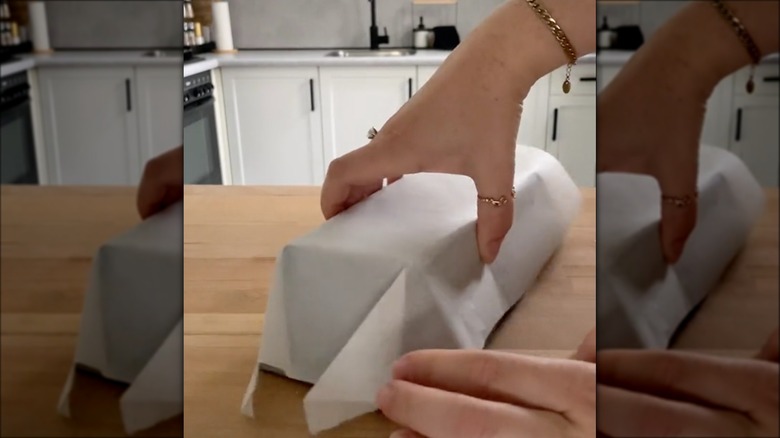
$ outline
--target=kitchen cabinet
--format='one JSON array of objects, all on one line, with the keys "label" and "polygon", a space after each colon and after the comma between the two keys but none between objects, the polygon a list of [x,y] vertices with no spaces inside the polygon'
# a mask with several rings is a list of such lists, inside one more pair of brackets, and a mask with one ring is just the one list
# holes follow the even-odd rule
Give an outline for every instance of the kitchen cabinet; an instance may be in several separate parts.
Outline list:
[{"label": "kitchen cabinet", "polygon": [[134,88],[138,110],[140,158],[142,166],[149,160],[182,144],[182,89],[181,66],[165,66],[163,67],[140,67],[135,69],[136,86]]},{"label": "kitchen cabinet", "polygon": [[417,68],[413,66],[383,66],[381,67],[321,67],[319,72],[321,85],[320,92],[322,102],[323,140],[325,167],[332,160],[364,145],[368,142],[367,133],[373,127],[380,130],[386,121],[406,103],[417,88]]},{"label": "kitchen cabinet", "polygon": [[69,67],[41,67],[37,73],[44,145],[49,183],[68,185],[135,185],[139,182],[144,164],[148,159],[181,144],[181,70],[177,66],[161,67],[111,67],[97,66]]},{"label": "kitchen cabinet", "polygon": [[[546,150],[558,159],[577,185],[583,187],[595,187],[596,161],[596,113],[595,96],[551,96],[549,103],[549,114],[547,126],[548,138]],[[554,81],[553,87],[560,84]]]},{"label": "kitchen cabinet", "polygon": [[126,185],[136,183],[139,174],[138,131],[138,120],[131,108],[128,89],[132,84],[134,73],[133,67],[48,67],[39,69],[39,81],[43,127],[50,183],[69,185]]},{"label": "kitchen cabinet", "polygon": [[[230,146],[231,173],[235,184],[292,185],[312,185],[321,184],[324,178],[324,171],[322,139],[322,125],[323,107],[320,101],[320,84],[317,67],[273,68],[223,68],[221,73],[228,141]],[[340,127],[341,131],[349,131],[348,127]],[[345,119],[341,123],[351,123]]]},{"label": "kitchen cabinet", "polygon": [[731,149],[747,166],[761,185],[767,187],[778,187],[778,166],[780,166],[780,156],[778,152],[780,145],[780,138],[778,134],[777,123],[780,113],[777,97],[764,96],[758,97],[736,96],[734,102],[734,120],[732,126]]},{"label": "kitchen cabinet", "polygon": [[426,82],[432,77],[438,68],[438,66],[417,66],[417,76],[418,90],[423,87]]},{"label": "kitchen cabinet", "polygon": [[595,64],[583,64],[572,69],[570,79],[572,85],[569,94],[563,92],[562,85],[565,79],[565,66],[554,71],[549,76],[549,93],[546,150],[558,159],[577,185],[583,187],[595,187],[596,165],[596,119],[597,69]]}]

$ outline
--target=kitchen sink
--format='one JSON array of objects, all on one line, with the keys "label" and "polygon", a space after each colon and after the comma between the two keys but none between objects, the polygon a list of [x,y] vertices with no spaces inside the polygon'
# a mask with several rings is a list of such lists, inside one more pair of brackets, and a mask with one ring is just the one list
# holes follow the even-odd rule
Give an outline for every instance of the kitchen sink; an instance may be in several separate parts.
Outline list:
[{"label": "kitchen sink", "polygon": [[328,52],[325,56],[332,57],[342,57],[340,58],[349,57],[394,57],[414,55],[416,51],[412,49],[382,49],[378,50],[358,49],[353,50],[339,50]]},{"label": "kitchen sink", "polygon": [[143,54],[144,57],[152,57],[156,58],[168,56],[168,52],[161,50],[151,50],[153,51],[148,51]]}]

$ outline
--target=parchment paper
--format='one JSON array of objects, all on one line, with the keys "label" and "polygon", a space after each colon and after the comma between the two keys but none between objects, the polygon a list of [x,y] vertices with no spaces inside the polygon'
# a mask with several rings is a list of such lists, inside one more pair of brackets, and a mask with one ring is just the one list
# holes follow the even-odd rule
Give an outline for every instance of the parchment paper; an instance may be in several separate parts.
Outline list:
[{"label": "parchment paper", "polygon": [[[269,301],[257,365],[294,379],[316,384],[303,401],[310,433],[316,433],[373,410],[376,391],[389,380],[391,364],[406,352],[427,348],[483,348],[486,339],[500,318],[520,299],[562,241],[580,206],[580,191],[554,157],[537,148],[520,147],[516,162],[522,163],[514,181],[517,189],[514,224],[497,259],[491,266],[482,265],[477,251],[475,228],[477,194],[472,181],[466,177],[438,174],[409,175],[285,247],[278,259],[275,281]],[[252,396],[259,376],[256,366],[242,404],[242,413],[253,416]]]},{"label": "parchment paper", "polygon": [[178,203],[162,212],[149,218],[134,228],[104,244],[95,257],[84,305],[74,363],[63,390],[58,407],[59,413],[70,417],[69,396],[72,388],[76,364],[96,371],[106,378],[131,384],[121,398],[120,407],[126,432],[130,434],[145,429],[182,412],[182,329],[183,215],[182,203]]},{"label": "parchment paper", "polygon": [[662,257],[659,231],[661,194],[656,180],[650,177],[630,174],[606,173],[597,175],[598,198],[597,245],[597,306],[598,348],[666,348],[679,325],[716,285],[730,262],[744,245],[751,229],[763,209],[764,195],[760,186],[744,164],[732,153],[722,148],[702,146],[700,154],[698,221],[676,265],[667,266]]}]

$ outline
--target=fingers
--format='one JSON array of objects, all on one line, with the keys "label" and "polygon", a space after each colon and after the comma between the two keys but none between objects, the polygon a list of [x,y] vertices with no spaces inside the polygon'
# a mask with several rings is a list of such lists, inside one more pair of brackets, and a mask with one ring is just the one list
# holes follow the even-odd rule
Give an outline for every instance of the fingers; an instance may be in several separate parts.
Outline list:
[{"label": "fingers", "polygon": [[[669,264],[675,263],[681,256],[686,242],[696,223],[698,204],[694,198],[694,202],[680,206],[667,202],[661,201],[661,217],[660,230],[663,256]],[[679,163],[674,166],[668,166],[660,163],[661,168],[653,172],[656,176],[663,196],[681,199],[695,195],[697,191],[698,159],[698,148],[680,151]]]},{"label": "fingers", "polygon": [[[418,171],[404,161],[406,156],[401,148],[393,147],[389,141],[380,141],[378,138],[364,146],[340,157],[330,163],[321,194],[321,209],[326,219],[330,218],[353,205],[379,189],[371,190],[378,185],[381,189],[383,178],[399,179],[401,175]],[[355,188],[361,189],[358,197],[351,194]]]},{"label": "fingers", "polygon": [[497,206],[484,202],[478,202],[477,236],[480,255],[484,263],[491,263],[496,259],[505,236],[512,226],[514,210],[514,200],[512,196],[514,169],[514,160],[510,160],[497,167],[486,169],[472,177],[475,183],[479,196],[499,199],[503,196],[507,201],[505,205]]},{"label": "fingers", "polygon": [[775,329],[770,335],[765,343],[759,352],[756,357],[759,359],[766,360],[774,362],[780,362],[780,355],[778,351],[780,348],[780,339],[778,335],[778,329]]},{"label": "fingers", "polygon": [[595,363],[596,361],[596,327],[594,327],[586,336],[582,342],[573,356],[572,359]]},{"label": "fingers", "polygon": [[[598,356],[598,381],[603,384],[668,398],[687,400],[749,413],[776,398],[778,387],[778,370],[776,364],[760,361],[717,357],[690,353],[656,350],[611,350],[600,352]],[[722,406],[727,401],[730,406]]]},{"label": "fingers", "polygon": [[684,207],[680,207],[664,202],[661,209],[661,218],[660,231],[663,255],[668,264],[674,264],[681,256],[686,242],[694,228],[696,222],[697,212],[697,204],[694,203]]},{"label": "fingers", "polygon": [[183,198],[183,162],[184,156],[183,147],[179,146],[148,161],[145,167],[138,191],[136,202],[139,215],[144,219],[164,209]]},{"label": "fingers", "polygon": [[[533,357],[509,353],[478,350],[421,350],[404,355],[393,367],[393,378],[494,401],[564,413],[583,410],[595,408],[595,374],[593,365],[576,361]],[[587,415],[594,415],[591,410]]]},{"label": "fingers", "polygon": [[425,438],[424,436],[417,433],[409,429],[400,429],[395,431],[391,434],[389,438]]},{"label": "fingers", "polygon": [[393,421],[429,438],[500,438],[553,437],[560,436],[565,420],[555,413],[530,410],[492,401],[481,400],[465,395],[419,385],[403,381],[393,381],[380,391],[377,398],[377,404],[385,415]]},{"label": "fingers", "polygon": [[725,437],[748,436],[748,419],[740,414],[726,411],[721,411],[683,402],[663,399],[652,395],[639,393],[599,384],[597,388],[598,408],[598,417],[597,422],[599,432],[615,437]]}]

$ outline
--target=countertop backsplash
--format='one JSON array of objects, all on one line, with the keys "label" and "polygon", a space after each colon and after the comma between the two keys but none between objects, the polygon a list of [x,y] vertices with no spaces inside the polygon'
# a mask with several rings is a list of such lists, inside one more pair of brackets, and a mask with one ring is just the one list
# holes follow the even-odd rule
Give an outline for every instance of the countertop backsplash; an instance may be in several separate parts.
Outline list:
[{"label": "countertop backsplash", "polygon": [[[369,41],[370,10],[369,1],[343,0],[313,1],[309,0],[229,0],[234,43],[240,49],[368,47]],[[390,39],[389,47],[412,47],[412,28],[418,24],[419,16],[423,15],[426,26],[431,27],[436,25],[455,24],[462,38],[505,0],[461,0],[455,5],[413,5],[411,0],[377,0],[377,24],[382,35],[386,26]]]}]

